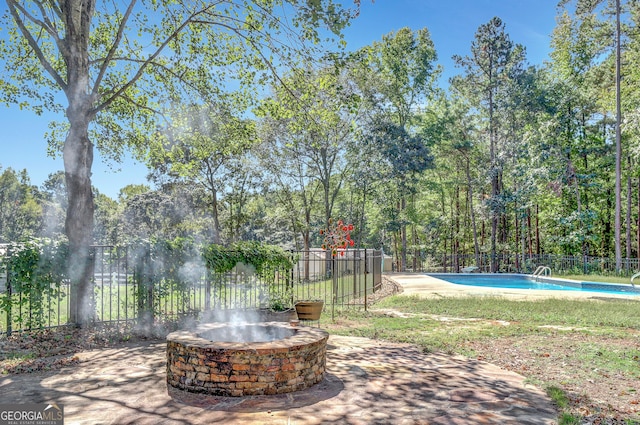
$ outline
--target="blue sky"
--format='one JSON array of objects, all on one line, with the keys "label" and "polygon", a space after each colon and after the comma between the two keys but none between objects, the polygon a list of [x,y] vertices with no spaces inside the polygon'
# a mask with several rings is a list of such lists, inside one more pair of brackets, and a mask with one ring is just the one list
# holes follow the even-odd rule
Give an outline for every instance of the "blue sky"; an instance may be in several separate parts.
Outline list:
[{"label": "blue sky", "polygon": [[[530,64],[541,64],[547,59],[551,32],[555,25],[557,0],[385,0],[362,0],[361,14],[345,32],[348,50],[353,50],[380,40],[382,35],[394,32],[403,27],[409,27],[413,29],[428,28],[438,53],[438,61],[444,68],[446,78],[458,73],[451,59],[453,54],[465,55],[469,53],[470,46],[477,28],[496,15],[502,19],[512,40],[525,46],[527,50],[527,59]],[[43,137],[50,121],[64,119],[59,116],[45,115],[40,117],[29,111],[22,111],[15,107],[0,106],[0,144],[1,148],[0,165],[2,169],[11,168],[21,170],[26,168],[33,184],[40,186],[49,174],[63,169],[61,158],[54,159],[46,155],[47,147]],[[144,166],[130,159],[121,164],[105,163],[96,152],[93,170],[93,184],[102,193],[115,198],[121,188],[129,184],[145,184],[147,171]]]}]

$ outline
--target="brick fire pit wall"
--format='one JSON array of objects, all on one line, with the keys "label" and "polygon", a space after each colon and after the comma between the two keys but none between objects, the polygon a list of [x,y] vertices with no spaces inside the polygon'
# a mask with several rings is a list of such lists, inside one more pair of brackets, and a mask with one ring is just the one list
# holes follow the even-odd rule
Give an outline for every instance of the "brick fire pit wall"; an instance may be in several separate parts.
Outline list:
[{"label": "brick fire pit wall", "polygon": [[193,331],[178,331],[167,335],[167,381],[169,385],[183,390],[220,396],[229,396],[268,395],[292,392],[305,389],[323,380],[325,371],[327,332],[320,329],[308,327],[291,327],[288,323],[276,322],[245,324],[251,327],[264,327],[272,334],[285,337],[265,342],[226,342],[212,341],[206,338],[220,331],[228,331],[223,327],[242,326],[225,323],[210,323],[202,325]]}]

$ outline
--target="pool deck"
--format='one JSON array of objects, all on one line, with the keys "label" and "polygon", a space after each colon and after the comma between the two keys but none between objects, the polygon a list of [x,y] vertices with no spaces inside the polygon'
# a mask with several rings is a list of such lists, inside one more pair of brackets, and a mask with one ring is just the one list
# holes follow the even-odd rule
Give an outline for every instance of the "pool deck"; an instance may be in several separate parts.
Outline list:
[{"label": "pool deck", "polygon": [[541,290],[527,289],[500,288],[478,287],[450,283],[423,273],[390,273],[386,275],[402,286],[404,295],[413,295],[421,297],[444,297],[467,296],[490,296],[524,300],[532,300],[550,298],[589,299],[595,300],[620,299],[640,300],[637,295],[612,294],[582,291]]}]

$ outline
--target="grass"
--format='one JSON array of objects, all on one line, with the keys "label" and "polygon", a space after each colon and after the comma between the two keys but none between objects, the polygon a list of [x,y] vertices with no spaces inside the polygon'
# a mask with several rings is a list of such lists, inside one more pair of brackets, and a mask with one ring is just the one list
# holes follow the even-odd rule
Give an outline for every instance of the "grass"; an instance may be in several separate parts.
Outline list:
[{"label": "grass", "polygon": [[551,386],[547,388],[547,394],[551,399],[555,405],[559,408],[561,412],[558,419],[558,425],[580,425],[580,418],[566,412],[570,405],[570,402],[564,391],[560,388],[555,386]]},{"label": "grass", "polygon": [[[328,325],[330,332],[345,335],[360,336],[391,341],[417,344],[426,352],[439,351],[476,357],[475,343],[485,343],[504,338],[523,344],[526,351],[553,354],[562,336],[568,334],[585,336],[585,343],[579,342],[570,354],[575,364],[582,365],[586,369],[577,369],[575,379],[593,379],[589,375],[593,370],[613,376],[622,374],[630,379],[640,379],[640,346],[619,343],[631,339],[630,333],[640,331],[640,302],[635,300],[613,300],[609,301],[554,299],[524,301],[493,297],[477,297],[429,299],[399,295],[387,298],[375,304],[371,311],[343,311],[333,324]],[[568,410],[569,402],[562,388],[552,382],[536,381],[538,385],[548,388],[549,395],[559,408],[558,424],[579,424],[579,416]],[[626,424],[639,424],[636,419],[627,419]],[[634,388],[623,388],[622,391],[635,392]],[[535,344],[528,345],[533,340]]]},{"label": "grass", "polygon": [[576,357],[581,360],[590,364],[595,368],[600,369],[605,369],[610,372],[615,373],[623,373],[629,375],[635,376],[640,380],[640,370],[638,366],[640,363],[640,349],[630,349],[624,350],[614,347],[595,347],[589,344],[584,344],[576,350]]},{"label": "grass", "polygon": [[[617,284],[623,284],[630,285],[630,277],[614,276],[593,275],[577,274],[567,274],[565,275],[558,275],[553,277],[559,277],[579,281],[595,282],[599,282]],[[640,286],[640,279],[637,278],[633,283]]]},{"label": "grass", "polygon": [[417,314],[426,312],[436,315],[447,315],[464,318],[480,318],[516,322],[521,326],[559,325],[570,326],[627,328],[640,329],[640,302],[633,300],[617,300],[609,302],[596,302],[589,300],[547,299],[534,302],[509,300],[501,297],[475,297],[428,299],[404,296],[394,296],[386,299],[377,304],[375,308],[393,308],[404,312]]}]

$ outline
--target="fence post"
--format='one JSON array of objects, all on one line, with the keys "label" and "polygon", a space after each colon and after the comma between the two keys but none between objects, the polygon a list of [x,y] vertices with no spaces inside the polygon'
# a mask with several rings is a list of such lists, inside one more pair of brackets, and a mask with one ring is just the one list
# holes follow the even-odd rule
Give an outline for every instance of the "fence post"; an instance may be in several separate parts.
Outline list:
[{"label": "fence post", "polygon": [[[353,297],[355,298],[359,296],[358,273],[358,267],[356,255],[357,250],[353,250],[353,265],[352,269],[353,285]],[[347,260],[348,262],[348,258],[347,256]],[[358,257],[359,259],[359,254]]]},{"label": "fence post", "polygon": [[331,311],[332,321],[336,320],[335,319],[335,305],[337,301],[337,288],[338,286],[336,269],[337,269],[336,259],[332,255],[331,259],[332,275],[332,306]]},{"label": "fence post", "polygon": [[367,250],[365,247],[364,252],[364,265],[363,269],[364,277],[364,310],[367,311],[368,305],[367,307],[368,302],[367,297],[367,268],[368,267],[367,260]]},{"label": "fence post", "polygon": [[146,244],[142,246],[143,252],[139,261],[136,265],[137,273],[137,292],[138,320],[141,325],[152,325],[154,321],[153,301],[153,284],[151,281],[151,249],[150,245]]},{"label": "fence post", "polygon": [[205,267],[205,293],[204,308],[205,312],[209,312],[211,308],[210,304],[211,294],[211,286],[210,273],[208,267]]},{"label": "fence post", "polygon": [[[11,336],[12,332],[12,290],[11,283],[9,266],[8,261],[5,268],[6,276],[6,284],[7,308],[6,312],[7,316],[6,321],[7,319],[7,336]],[[10,255],[10,252],[6,252],[7,259]]]}]

